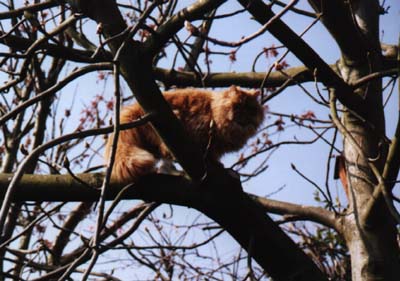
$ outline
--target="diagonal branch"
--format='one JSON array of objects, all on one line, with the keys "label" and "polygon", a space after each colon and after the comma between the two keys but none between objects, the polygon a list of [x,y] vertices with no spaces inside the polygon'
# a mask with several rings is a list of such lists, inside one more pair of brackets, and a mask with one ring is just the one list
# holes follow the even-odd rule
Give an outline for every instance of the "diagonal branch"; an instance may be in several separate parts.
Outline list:
[{"label": "diagonal branch", "polygon": [[[203,49],[203,46],[206,40],[202,37],[197,37],[192,46],[188,58],[188,60],[184,68],[184,71],[189,71],[193,69],[196,65],[199,57]],[[208,14],[209,18],[203,21],[201,28],[201,29],[204,34],[208,34],[210,32],[213,21],[213,17],[215,16],[216,10],[213,10]]]},{"label": "diagonal branch", "polygon": [[367,50],[358,30],[355,25],[349,8],[350,2],[343,1],[308,0],[310,4],[316,12],[322,14],[321,19],[324,25],[335,39],[340,48],[342,54],[346,61],[361,62],[367,60],[366,54]]},{"label": "diagonal branch", "polygon": [[42,10],[57,6],[60,4],[59,1],[55,0],[51,0],[40,3],[37,3],[33,4],[20,8],[12,10],[5,12],[1,12],[0,15],[0,20],[16,17],[21,16],[26,12],[34,13]]},{"label": "diagonal branch", "polygon": [[155,33],[150,36],[145,42],[145,46],[148,50],[150,55],[153,56],[157,54],[172,37],[174,35],[181,29],[183,28],[185,21],[191,21],[199,19],[211,11],[217,8],[226,1],[224,0],[217,0],[213,1],[209,0],[199,0],[193,4],[183,9],[176,14],[172,17],[166,22],[157,29]]},{"label": "diagonal branch", "polygon": [[[270,23],[269,31],[284,45],[311,71],[317,70],[317,79],[327,87],[336,89],[338,99],[341,103],[354,112],[366,119],[367,113],[361,105],[365,102],[361,98],[353,93],[353,89],[338,76],[307,43],[288,27],[284,22],[277,18],[271,25]],[[259,0],[239,0],[240,4],[247,9],[260,24],[264,24],[274,17],[275,15],[268,6]]]},{"label": "diagonal branch", "polygon": [[[222,178],[220,184],[226,183],[223,188],[215,188],[215,182],[206,182],[201,188],[182,177],[158,174],[144,177],[124,193],[124,199],[141,199],[146,201],[179,205],[195,208],[217,222],[225,229],[247,250],[251,240],[253,244],[252,257],[276,280],[327,280],[313,263],[281,229],[265,214],[265,209],[256,204],[251,197],[237,189],[238,181]],[[18,186],[20,191],[16,195],[16,200],[43,201],[94,201],[98,199],[100,191],[89,186],[97,187],[101,185],[103,178],[102,174],[81,174],[78,181],[68,175],[24,175]],[[105,195],[105,199],[112,200],[120,191],[124,187],[111,182],[109,191]],[[0,197],[4,196],[5,190],[10,180],[11,174],[0,174]],[[87,185],[81,184],[86,181]]]},{"label": "diagonal branch", "polygon": [[[153,77],[152,57],[151,52],[140,43],[134,41],[127,37],[115,36],[123,33],[128,28],[122,18],[121,14],[115,15],[116,21],[107,23],[107,16],[100,13],[91,16],[103,24],[104,34],[107,39],[112,39],[108,42],[112,54],[118,59],[121,73],[139,103],[145,112],[153,114],[152,124],[158,133],[182,167],[192,179],[197,180],[201,179],[205,172],[203,157],[191,141],[187,139],[187,135],[182,126],[163,97]],[[113,10],[117,9],[115,1],[104,1],[108,6],[113,5]],[[186,14],[190,13],[185,10]],[[105,17],[103,22],[102,16]],[[197,10],[192,11],[197,12]]]}]

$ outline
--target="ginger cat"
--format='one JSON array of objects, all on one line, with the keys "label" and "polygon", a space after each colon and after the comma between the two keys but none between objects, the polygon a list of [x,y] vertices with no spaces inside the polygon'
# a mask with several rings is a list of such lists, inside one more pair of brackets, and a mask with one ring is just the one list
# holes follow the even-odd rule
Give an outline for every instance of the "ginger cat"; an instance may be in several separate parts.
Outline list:
[{"label": "ginger cat", "polygon": [[[215,92],[190,88],[177,90],[164,93],[164,97],[170,105],[173,111],[184,126],[188,137],[213,161],[218,161],[223,154],[236,151],[243,147],[247,140],[256,133],[257,129],[264,119],[263,109],[257,100],[258,91],[246,91],[236,86],[232,86],[223,92]],[[149,123],[136,128],[120,131],[115,161],[112,171],[112,176],[114,180],[125,183],[132,183],[141,176],[154,172],[158,159],[167,159],[172,160],[173,156]],[[136,120],[145,113],[137,103],[124,108],[121,113],[120,123],[126,123]],[[106,146],[105,159],[109,157],[112,138],[109,138]]]}]

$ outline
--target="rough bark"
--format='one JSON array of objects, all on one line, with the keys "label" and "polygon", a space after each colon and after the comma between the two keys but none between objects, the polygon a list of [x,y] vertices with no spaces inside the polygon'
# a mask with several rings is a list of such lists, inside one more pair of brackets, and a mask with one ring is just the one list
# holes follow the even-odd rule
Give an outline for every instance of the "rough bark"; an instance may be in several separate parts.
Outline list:
[{"label": "rough bark", "polygon": [[[385,133],[385,121],[382,100],[382,84],[381,79],[377,79],[357,89],[352,95],[358,95],[364,101],[358,105],[365,114],[362,120],[347,109],[344,113],[342,122],[344,126],[343,136],[344,156],[346,160],[347,180],[350,188],[349,213],[343,221],[343,234],[351,255],[352,281],[379,280],[398,280],[400,273],[399,249],[396,239],[397,232],[393,220],[384,203],[374,210],[373,219],[366,223],[364,219],[368,204],[374,191],[378,186],[378,179],[371,169],[373,164],[382,175],[387,152],[387,143]],[[340,74],[347,83],[351,84],[374,71],[380,71],[383,64],[379,41],[379,1],[352,1],[348,2],[334,1],[322,1],[312,0],[310,2],[317,12],[323,12],[322,21],[335,39],[341,49],[342,57],[338,65]],[[356,148],[354,141],[360,147],[362,152]],[[345,107],[349,106],[344,102]],[[347,32],[343,32],[345,28]]]}]

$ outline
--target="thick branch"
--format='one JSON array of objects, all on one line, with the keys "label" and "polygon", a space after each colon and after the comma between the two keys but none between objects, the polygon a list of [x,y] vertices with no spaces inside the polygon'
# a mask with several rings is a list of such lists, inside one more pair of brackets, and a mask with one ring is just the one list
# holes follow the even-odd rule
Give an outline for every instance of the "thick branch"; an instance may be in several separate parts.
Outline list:
[{"label": "thick branch", "polygon": [[258,203],[268,212],[281,215],[291,215],[300,216],[305,219],[313,221],[324,225],[333,228],[339,232],[341,231],[340,225],[336,218],[334,213],[320,207],[307,206],[290,203],[281,201],[273,200],[261,197],[254,195],[249,195],[254,201]]},{"label": "thick branch", "polygon": [[145,47],[148,48],[149,53],[153,56],[157,54],[160,50],[179,30],[183,28],[185,21],[191,21],[199,19],[209,12],[215,9],[225,2],[225,0],[218,0],[214,1],[208,0],[200,0],[180,11],[172,17],[165,23],[158,28],[154,34],[152,34],[145,43]]},{"label": "thick branch", "polygon": [[354,62],[362,62],[366,60],[367,50],[363,41],[360,37],[360,32],[355,25],[350,11],[350,2],[340,1],[309,0],[309,2],[316,12],[322,15],[321,19],[324,25],[335,39],[335,40],[339,46],[343,56],[347,62],[353,61]]},{"label": "thick branch", "polygon": [[[265,72],[248,72],[242,73],[238,72],[232,73],[209,73],[200,81],[198,76],[194,72],[171,70],[156,67],[154,70],[155,79],[164,83],[168,86],[172,86],[185,87],[189,86],[194,87],[227,87],[233,84],[244,87],[259,87],[265,78]],[[40,49],[46,52],[48,55],[61,58],[72,61],[85,63],[103,62],[112,60],[112,56],[108,51],[104,50],[93,57],[93,52],[71,48],[46,42],[40,45]],[[0,39],[0,43],[22,52],[26,50],[34,42],[33,40],[12,35]],[[303,66],[284,69],[288,75],[295,78],[298,83],[314,81],[313,72]],[[375,79],[384,76],[390,76],[394,75],[394,70],[397,66],[397,62],[395,57],[389,56],[384,62],[382,72],[373,73],[368,75],[368,82],[371,77]],[[271,73],[263,87],[279,87],[288,79],[280,71]],[[361,79],[352,87],[357,87],[364,83]],[[336,66],[330,65],[330,66],[336,73]],[[0,37],[5,34],[0,31]],[[294,82],[290,82],[289,85],[294,85]]]},{"label": "thick branch", "polygon": [[[103,174],[79,174],[76,179],[66,175],[24,175],[19,185],[19,191],[15,197],[15,201],[57,201],[70,202],[74,201],[83,202],[93,202],[97,201],[100,194],[100,190],[95,188],[101,186],[103,178]],[[176,177],[163,175],[157,175],[156,186],[161,186],[163,192],[158,191],[151,195],[154,201],[186,206],[196,206],[202,192],[202,190],[196,188],[189,182],[180,177]],[[333,213],[318,207],[305,206],[263,198],[255,195],[248,194],[249,197],[261,206],[265,211],[281,215],[298,215],[305,216],[314,221],[336,229],[338,228]],[[147,193],[143,194],[143,191],[151,193],[147,185],[152,186],[150,189],[157,188],[147,182],[151,177],[148,178],[129,189],[122,195],[122,199],[126,200],[133,199],[146,199]],[[12,174],[0,174],[0,198],[4,198],[5,190]],[[106,200],[113,200],[123,187],[113,182],[110,187],[110,191],[105,196]],[[83,181],[87,185],[82,185]]]},{"label": "thick branch", "polygon": [[[366,119],[367,113],[360,105],[363,104],[363,100],[358,96],[354,94],[352,88],[341,79],[321,58],[308,44],[287,26],[284,22],[277,18],[269,27],[269,31],[301,61],[312,71],[317,70],[317,79],[327,87],[336,89],[338,98],[342,104]],[[260,24],[264,24],[270,20],[275,15],[268,6],[261,1],[257,0],[239,0],[243,7],[247,9]]]},{"label": "thick branch", "polygon": [[[103,14],[91,15],[103,24],[105,37],[109,39],[109,46],[113,55],[119,63],[121,73],[139,103],[145,112],[153,114],[152,124],[160,136],[178,161],[191,178],[195,180],[201,179],[205,172],[203,157],[191,141],[187,139],[187,135],[182,126],[163,97],[153,77],[152,60],[152,56],[146,48],[140,43],[118,35],[123,34],[127,27],[120,14],[119,14],[114,22],[107,24],[107,17],[103,23],[101,15]],[[117,10],[115,1],[109,0],[106,5],[114,5]]]},{"label": "thick branch", "polygon": [[[246,87],[259,87],[265,79],[265,72],[224,73],[208,73],[200,82],[198,75],[192,72],[169,70],[161,68],[155,68],[154,71],[155,78],[169,86],[174,85],[180,87],[190,86],[195,87],[200,87],[204,86],[209,87],[227,87],[234,84],[235,85]],[[297,83],[313,81],[313,75],[306,67],[293,67],[295,68],[285,69],[286,76],[279,72],[273,72],[269,75],[268,80],[264,83],[264,87],[278,87],[287,81],[288,76],[292,77],[296,80],[291,82],[287,85],[295,85]]]},{"label": "thick branch", "polygon": [[[217,222],[225,229],[246,249],[253,243],[252,257],[276,280],[326,280],[309,258],[282,231],[265,213],[264,209],[259,207],[250,197],[234,187],[241,183],[222,177],[220,184],[225,186],[221,188],[215,188],[215,182],[209,182],[200,187],[181,177],[158,174],[145,177],[125,192],[124,199],[138,199],[185,206],[195,208],[202,212]],[[85,185],[68,175],[24,175],[18,186],[19,191],[16,195],[16,200],[43,201],[96,201],[101,191],[94,187],[101,186],[103,178],[101,174],[83,174],[78,177],[88,185]],[[4,195],[5,190],[11,178],[11,174],[0,174],[0,197]],[[107,200],[113,199],[123,187],[116,184],[111,184],[109,191],[105,196]]]},{"label": "thick branch", "polygon": [[[101,128],[89,130],[67,134],[60,137],[52,140],[35,148],[19,165],[17,170],[13,176],[10,180],[10,184],[6,187],[6,191],[4,197],[1,207],[0,214],[0,226],[1,234],[3,231],[4,223],[11,204],[15,200],[15,196],[18,190],[19,182],[22,178],[26,170],[32,162],[38,158],[42,153],[48,149],[57,145],[74,139],[83,138],[90,136],[99,135],[113,132],[113,126]],[[120,129],[126,129],[136,127],[145,124],[151,117],[151,115],[147,115],[142,118],[137,120],[130,123],[122,124]]]}]

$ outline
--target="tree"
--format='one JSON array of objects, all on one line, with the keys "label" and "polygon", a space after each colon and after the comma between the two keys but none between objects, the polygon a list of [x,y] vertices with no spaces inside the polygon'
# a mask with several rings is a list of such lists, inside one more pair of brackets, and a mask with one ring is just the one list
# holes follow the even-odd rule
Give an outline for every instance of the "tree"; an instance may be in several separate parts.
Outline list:
[{"label": "tree", "polygon": [[[398,234],[397,226],[400,221],[394,191],[400,166],[400,118],[392,135],[387,135],[385,127],[393,118],[385,115],[395,98],[394,92],[399,73],[399,47],[380,43],[379,17],[388,13],[389,5],[375,1],[308,1],[310,6],[298,5],[298,1],[265,3],[257,0],[221,1],[198,0],[192,3],[173,1],[50,1],[14,5],[14,1],[2,2],[0,39],[2,76],[6,81],[0,88],[2,96],[0,123],[2,128],[0,188],[3,200],[0,215],[1,240],[0,247],[2,279],[39,280],[97,279],[102,280],[139,279],[184,280],[188,279],[301,280],[397,280],[400,273]],[[186,137],[182,126],[163,98],[160,89],[191,86],[211,88],[228,87],[232,84],[261,89],[267,117],[266,124],[237,157],[226,158],[225,168],[204,164],[204,157]],[[142,125],[150,122],[176,158],[186,176],[151,174],[126,187],[110,181],[111,159],[104,173],[100,173],[104,135]],[[305,149],[308,144],[316,154],[324,151],[327,156],[326,165],[317,164],[313,173],[305,173],[309,163],[303,159],[300,168],[292,164],[293,173],[316,189],[314,207],[271,199],[243,191],[242,183],[262,178],[268,180],[268,169],[277,163],[272,158],[289,146]],[[334,65],[330,65],[302,38],[308,31],[322,23],[341,52]],[[276,105],[292,88],[303,93],[291,98],[301,105],[303,96],[314,101],[304,113],[296,114]],[[147,114],[130,124],[120,124],[118,114],[121,104],[132,103],[133,96]],[[225,257],[227,233],[242,247]],[[333,191],[332,169],[340,180],[344,196]],[[298,28],[290,16],[301,18],[307,28],[299,35],[291,29]],[[265,43],[267,34],[272,34],[282,45]],[[240,64],[240,73],[226,70]],[[233,29],[246,27],[244,36]],[[292,138],[291,128],[302,136]],[[193,208],[200,212],[189,211],[176,206]],[[257,30],[253,33],[248,29],[255,26]],[[317,183],[325,180],[325,188]],[[300,65],[291,68],[292,61]]]}]

